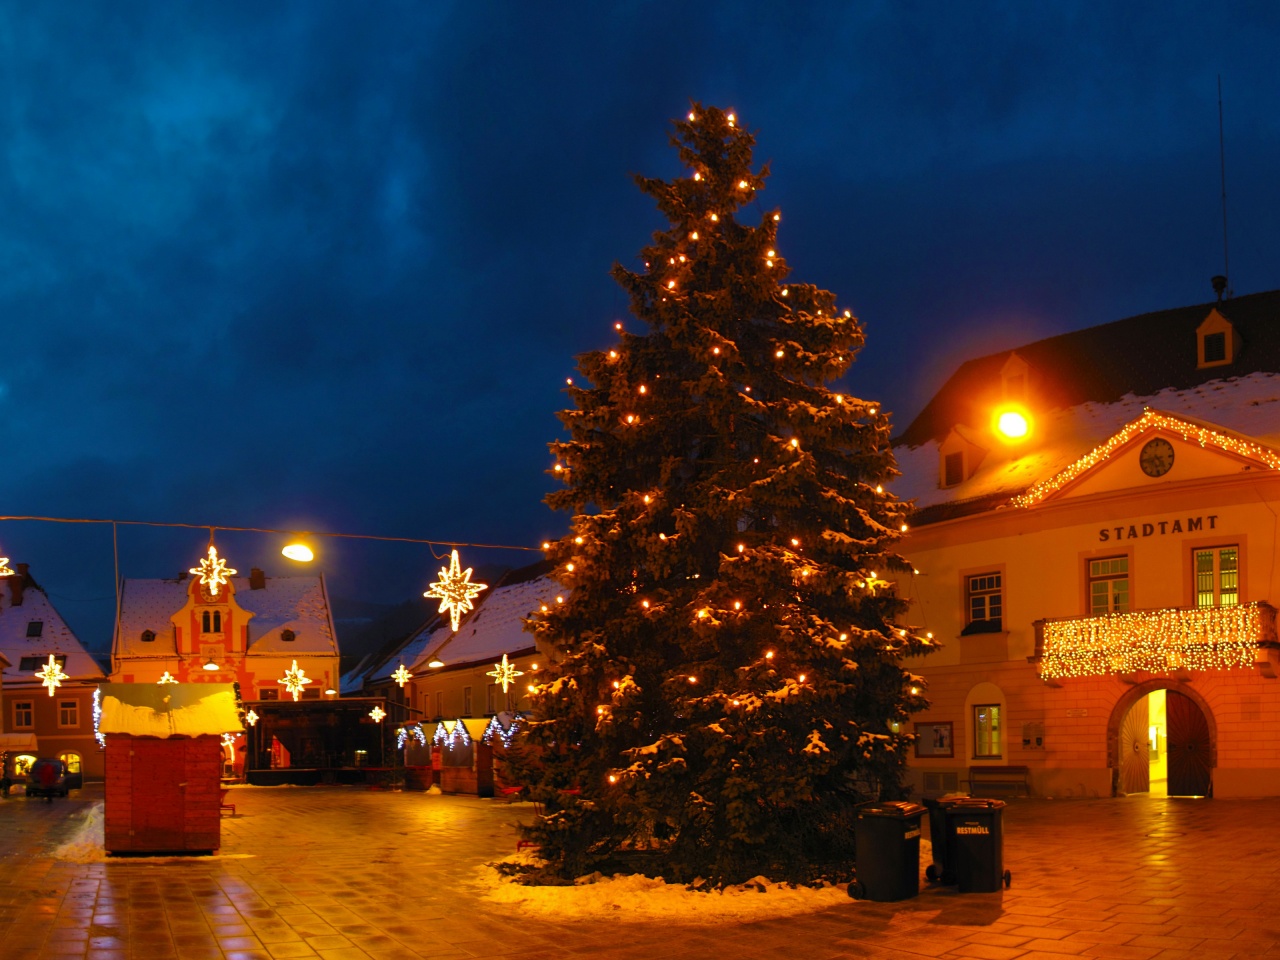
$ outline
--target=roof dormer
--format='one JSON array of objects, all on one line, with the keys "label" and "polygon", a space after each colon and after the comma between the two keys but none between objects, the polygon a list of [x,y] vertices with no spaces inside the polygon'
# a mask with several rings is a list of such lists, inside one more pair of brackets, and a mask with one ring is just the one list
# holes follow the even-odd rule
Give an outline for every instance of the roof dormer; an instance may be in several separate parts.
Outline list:
[{"label": "roof dormer", "polygon": [[958,485],[973,475],[984,458],[988,451],[974,442],[958,426],[953,428],[939,446],[939,486],[944,489]]},{"label": "roof dormer", "polygon": [[1232,324],[1216,308],[1212,308],[1206,318],[1196,329],[1197,370],[1229,365],[1233,363],[1243,344],[1241,337]]},{"label": "roof dormer", "polygon": [[1030,365],[1015,352],[1011,352],[1001,369],[1001,400],[1025,405],[1029,399],[1029,385],[1031,370]]}]

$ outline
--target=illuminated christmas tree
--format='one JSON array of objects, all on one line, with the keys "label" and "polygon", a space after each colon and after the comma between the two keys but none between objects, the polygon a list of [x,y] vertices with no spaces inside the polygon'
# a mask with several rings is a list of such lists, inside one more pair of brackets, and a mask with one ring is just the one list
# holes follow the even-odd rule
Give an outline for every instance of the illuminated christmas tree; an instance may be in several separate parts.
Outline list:
[{"label": "illuminated christmas tree", "polygon": [[729,113],[696,104],[671,138],[688,175],[672,180],[636,178],[670,222],[642,252],[643,269],[613,268],[643,332],[621,331],[616,346],[578,358],[587,383],[568,390],[575,407],[560,413],[571,439],[551,444],[562,489],[547,497],[550,507],[575,512],[570,533],[546,551],[564,594],[530,621],[549,662],[538,674],[519,767],[548,812],[530,829],[553,873],[570,877],[621,860],[670,879],[831,876],[835,864],[850,865],[854,804],[897,791],[909,741],[901,722],[924,704],[920,682],[901,662],[930,643],[897,621],[907,607],[884,582],[889,571],[910,569],[893,552],[907,509],[881,486],[895,475],[888,416],[875,403],[835,393],[826,386],[846,374],[864,340],[862,326],[824,289],[792,282],[777,239],[780,214],[768,211],[755,226],[736,217],[762,190],[768,169],[752,170],[753,137]]}]

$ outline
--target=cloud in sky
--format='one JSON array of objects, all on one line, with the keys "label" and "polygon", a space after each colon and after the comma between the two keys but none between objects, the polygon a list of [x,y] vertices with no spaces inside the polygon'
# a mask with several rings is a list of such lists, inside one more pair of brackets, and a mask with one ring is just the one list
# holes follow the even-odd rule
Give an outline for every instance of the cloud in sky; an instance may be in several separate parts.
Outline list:
[{"label": "cloud in sky", "polygon": [[[627,303],[607,275],[612,261],[630,262],[660,220],[628,177],[678,173],[664,125],[693,98],[737,108],[774,170],[759,209],[783,208],[782,244],[796,278],[828,286],[868,324],[868,345],[848,388],[882,400],[904,425],[945,375],[968,355],[1129,314],[1210,299],[1208,276],[1222,270],[1215,77],[1225,82],[1233,283],[1242,293],[1276,286],[1279,114],[1273,65],[1280,15],[1261,3],[1206,11],[1199,5],[815,3],[793,11],[776,4],[459,4],[225,3],[197,9],[125,1],[96,7],[44,5],[8,12],[0,23],[0,317],[4,512],[331,529],[530,545],[564,525],[539,503],[572,355],[605,344]],[[32,566],[91,645],[105,645],[113,564],[102,531],[0,526],[0,548]],[[424,586],[436,560],[346,547],[327,555],[333,591],[395,600]],[[201,552],[201,534],[157,538],[131,527],[120,539],[124,576],[173,575]],[[244,539],[239,549],[283,574],[267,546]],[[525,561],[526,556],[482,555],[475,562]]]}]

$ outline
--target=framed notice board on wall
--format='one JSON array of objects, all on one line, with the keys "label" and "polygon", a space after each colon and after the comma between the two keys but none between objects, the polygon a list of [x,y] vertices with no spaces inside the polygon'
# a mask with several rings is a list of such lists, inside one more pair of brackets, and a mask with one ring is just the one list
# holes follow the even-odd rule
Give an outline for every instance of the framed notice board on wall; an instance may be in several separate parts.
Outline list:
[{"label": "framed notice board on wall", "polygon": [[950,758],[954,756],[953,722],[935,722],[933,723],[915,723],[916,740],[915,745],[915,755],[919,758]]}]

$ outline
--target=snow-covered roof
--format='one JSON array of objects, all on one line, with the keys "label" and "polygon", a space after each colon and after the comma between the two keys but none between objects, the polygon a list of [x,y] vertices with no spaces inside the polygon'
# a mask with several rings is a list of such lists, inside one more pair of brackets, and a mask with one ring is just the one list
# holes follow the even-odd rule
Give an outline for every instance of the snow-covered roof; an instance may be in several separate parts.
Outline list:
[{"label": "snow-covered roof", "polygon": [[1166,389],[1144,397],[1128,395],[1113,403],[1085,403],[1036,415],[1034,439],[1025,447],[991,449],[971,477],[950,488],[939,488],[939,442],[934,439],[915,447],[902,446],[893,450],[902,476],[891,484],[892,493],[903,499],[914,499],[917,510],[938,505],[1013,496],[1061,471],[1139,417],[1148,406],[1172,415],[1215,424],[1273,447],[1280,446],[1280,373],[1259,372],[1242,377],[1209,381],[1187,389]]},{"label": "snow-covered roof", "polygon": [[510,655],[535,648],[534,636],[524,630],[522,620],[528,617],[544,603],[550,603],[563,590],[548,574],[505,585],[500,583],[465,621],[455,635],[447,623],[423,634],[419,654],[409,667],[416,672],[425,668],[428,661],[437,656],[448,665],[500,659],[504,653]]},{"label": "snow-covered roof", "polygon": [[62,670],[74,681],[96,682],[105,679],[102,668],[85,649],[40,587],[28,578],[21,592],[21,605],[13,606],[13,580],[25,574],[19,573],[0,580],[0,652],[11,665],[5,672],[5,689],[15,689],[29,685],[40,687],[41,681],[33,676],[34,669],[22,670],[22,660],[37,657],[42,667],[50,654],[67,658]]},{"label": "snow-covered roof", "polygon": [[[249,654],[338,654],[338,645],[331,619],[323,576],[302,576],[298,577],[264,577],[261,589],[251,589],[249,577],[231,578],[235,601],[240,607],[254,615],[249,621]],[[116,657],[148,657],[177,655],[171,617],[187,603],[191,579],[126,579],[122,585],[120,626],[115,647]],[[285,628],[294,632],[295,639],[287,642],[280,637]],[[141,638],[144,631],[155,633],[155,641],[144,642]]]},{"label": "snow-covered roof", "polygon": [[100,687],[101,714],[97,730],[104,735],[123,734],[158,737],[212,735],[242,731],[244,727],[238,713],[234,685],[211,683],[183,684],[133,684],[107,683]]}]

